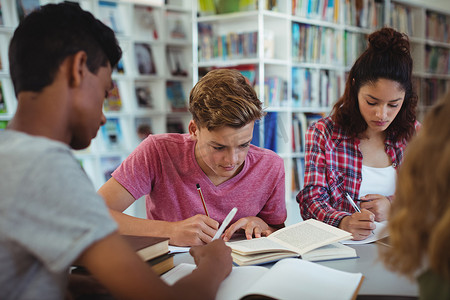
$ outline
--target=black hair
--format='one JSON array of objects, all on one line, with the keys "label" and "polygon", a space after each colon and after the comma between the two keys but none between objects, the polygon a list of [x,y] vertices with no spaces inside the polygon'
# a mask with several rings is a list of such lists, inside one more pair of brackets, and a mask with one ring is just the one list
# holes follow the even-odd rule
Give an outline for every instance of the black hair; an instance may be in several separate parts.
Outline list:
[{"label": "black hair", "polygon": [[66,58],[80,51],[85,51],[87,55],[87,66],[90,72],[96,74],[101,66],[107,66],[108,61],[112,69],[117,64],[122,55],[122,51],[112,30],[94,17],[91,13],[85,11],[76,3],[65,2],[57,4],[48,4],[37,9],[28,15],[19,25],[15,31],[9,46],[10,75],[13,82],[16,96],[20,91],[31,91],[38,92],[52,83],[60,65]]},{"label": "black hair", "polygon": [[404,102],[397,116],[387,129],[386,132],[392,136],[397,141],[404,139],[409,140],[415,132],[417,97],[416,93],[413,91],[412,80],[413,61],[410,52],[410,47],[409,40],[407,36],[391,28],[385,27],[369,35],[368,40],[368,47],[355,62],[349,73],[344,93],[343,95],[334,106],[332,113],[333,120],[346,130],[349,135],[356,136],[367,129],[367,124],[364,120],[360,112],[358,102],[358,94],[361,87],[367,84],[371,84],[375,83],[380,79],[385,79],[397,82],[405,92]]}]

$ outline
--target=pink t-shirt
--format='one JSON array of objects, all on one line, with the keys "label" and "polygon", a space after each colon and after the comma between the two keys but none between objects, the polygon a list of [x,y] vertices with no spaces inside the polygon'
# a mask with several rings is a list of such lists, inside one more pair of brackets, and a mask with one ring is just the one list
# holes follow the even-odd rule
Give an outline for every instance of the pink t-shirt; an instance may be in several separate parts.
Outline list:
[{"label": "pink t-shirt", "polygon": [[267,224],[275,225],[284,223],[287,215],[285,203],[285,180],[284,165],[282,159],[272,151],[251,145],[245,160],[244,166],[240,173],[222,184],[215,186],[201,169],[194,156],[195,141],[191,140],[188,134],[161,134],[148,136],[111,175],[137,199],[146,194],[146,207],[148,219],[171,221],[180,221],[198,214],[205,214],[201,200],[196,188],[196,183],[200,184],[210,217],[221,223],[232,208],[237,206],[238,210],[232,222],[236,221],[242,217],[257,216],[264,220]]}]

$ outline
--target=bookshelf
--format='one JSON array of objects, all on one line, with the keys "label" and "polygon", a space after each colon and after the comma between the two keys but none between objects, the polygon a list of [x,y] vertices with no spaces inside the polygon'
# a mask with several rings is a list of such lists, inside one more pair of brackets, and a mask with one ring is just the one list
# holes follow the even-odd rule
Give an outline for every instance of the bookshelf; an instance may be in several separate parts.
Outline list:
[{"label": "bookshelf", "polygon": [[343,92],[347,73],[355,60],[366,47],[366,37],[373,31],[387,24],[410,35],[414,65],[415,87],[419,95],[419,119],[438,98],[450,89],[449,61],[450,39],[450,10],[446,12],[428,7],[422,2],[395,0],[339,0],[319,1],[285,0],[227,1],[228,7],[215,7],[212,1],[199,0],[193,7],[193,78],[195,83],[207,70],[214,68],[238,68],[253,84],[268,113],[256,128],[256,145],[273,149],[284,159],[286,174],[286,201],[288,209],[287,225],[300,220],[295,196],[303,185],[304,133],[308,125],[322,115],[328,114],[333,104]]},{"label": "bookshelf", "polygon": [[[190,116],[186,109],[174,111],[171,104],[173,93],[177,95],[178,105],[187,107],[187,98],[192,85],[192,69],[190,63],[192,52],[191,12],[192,6],[190,1],[176,0],[160,1],[100,0],[71,0],[80,4],[82,8],[89,11],[114,30],[123,51],[123,56],[118,68],[114,71],[112,77],[116,87],[110,94],[105,102],[104,112],[108,122],[100,130],[88,149],[74,152],[97,189],[109,178],[111,173],[121,161],[127,157],[148,133],[163,133],[173,130],[186,131]],[[2,113],[2,104],[0,100],[0,131],[12,117],[16,108],[16,101],[11,80],[9,76],[8,57],[8,45],[19,19],[15,1],[0,0],[0,56],[1,62],[0,77],[3,99],[6,105],[7,111]],[[145,216],[145,205],[142,199],[131,206],[126,212],[132,215]],[[62,2],[53,0],[36,0],[36,5]],[[171,53],[168,49],[176,49],[176,54]],[[171,92],[172,86],[176,86],[177,90]],[[174,68],[178,68],[178,72],[174,72]],[[169,61],[176,62],[171,65]]]}]

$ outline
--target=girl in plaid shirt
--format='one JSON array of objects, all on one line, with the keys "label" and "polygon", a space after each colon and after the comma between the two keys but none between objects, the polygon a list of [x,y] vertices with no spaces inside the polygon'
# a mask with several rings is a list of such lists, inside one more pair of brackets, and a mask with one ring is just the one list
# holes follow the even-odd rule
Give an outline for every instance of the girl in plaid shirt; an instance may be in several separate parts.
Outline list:
[{"label": "girl in plaid shirt", "polygon": [[[404,151],[408,141],[414,134],[417,126],[415,111],[417,99],[412,87],[412,62],[408,37],[390,28],[384,28],[373,33],[368,37],[369,45],[363,54],[357,59],[349,73],[344,94],[334,106],[330,116],[322,119],[311,126],[306,133],[305,178],[304,187],[297,196],[301,213],[303,219],[314,218],[352,233],[355,240],[365,239],[376,227],[374,221],[385,221],[387,217],[395,189],[396,171],[402,160]],[[360,203],[361,211],[357,213],[346,198],[346,194]]]}]

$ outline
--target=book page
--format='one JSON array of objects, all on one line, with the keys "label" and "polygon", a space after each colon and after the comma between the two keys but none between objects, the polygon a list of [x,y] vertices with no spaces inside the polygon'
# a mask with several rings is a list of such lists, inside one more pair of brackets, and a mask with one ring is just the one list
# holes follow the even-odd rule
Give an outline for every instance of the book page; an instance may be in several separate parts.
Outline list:
[{"label": "book page", "polygon": [[[268,271],[268,268],[257,266],[248,266],[244,267],[233,267],[232,271],[228,277],[221,283],[215,299],[218,300],[237,300],[244,296],[248,287],[252,285]],[[196,267],[194,264],[190,264],[182,263],[161,276],[161,277],[167,284],[172,285],[181,278],[191,273]]]},{"label": "book page", "polygon": [[255,238],[250,240],[244,240],[225,243],[233,249],[233,251],[241,254],[246,255],[258,253],[280,251],[287,251],[291,252],[293,251],[266,237],[259,238]]},{"label": "book page", "polygon": [[347,300],[352,298],[358,288],[362,277],[362,273],[351,273],[337,270],[314,263],[298,259],[285,259],[278,262],[253,285],[248,288],[247,295],[255,294],[267,296],[277,299],[289,300],[306,299],[322,299]]},{"label": "book page", "polygon": [[309,251],[301,256],[302,259],[310,261],[319,261],[337,259],[349,258],[353,258],[358,257],[355,249],[348,246],[344,245],[338,242],[323,246],[313,250]]},{"label": "book page", "polygon": [[350,238],[351,234],[338,228],[329,225],[313,219],[310,219],[305,221],[295,224],[279,230],[270,235],[268,238],[273,240],[288,248],[295,250],[300,254],[303,254],[314,249],[331,243]]}]

